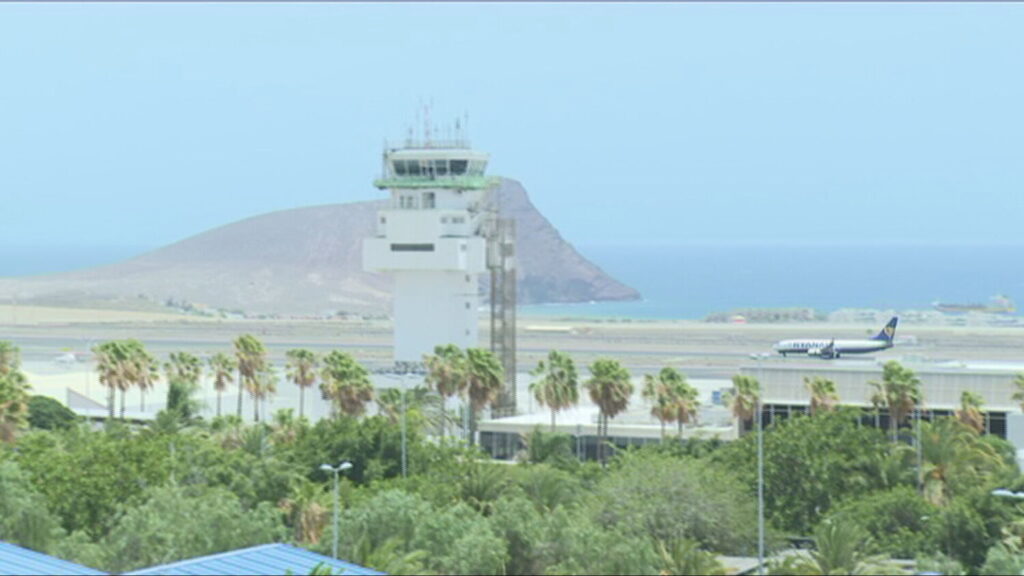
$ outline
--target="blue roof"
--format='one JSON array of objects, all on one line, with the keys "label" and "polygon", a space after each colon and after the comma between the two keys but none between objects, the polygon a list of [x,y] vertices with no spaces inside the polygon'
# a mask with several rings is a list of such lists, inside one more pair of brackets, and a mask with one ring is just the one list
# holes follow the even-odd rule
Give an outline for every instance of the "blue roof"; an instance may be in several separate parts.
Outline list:
[{"label": "blue roof", "polygon": [[27,576],[48,575],[105,575],[106,573],[5,542],[0,542],[0,575],[23,575]]},{"label": "blue roof", "polygon": [[127,575],[187,575],[214,576],[244,574],[255,575],[281,575],[288,571],[297,576],[307,576],[312,569],[321,563],[332,568],[335,573],[358,576],[365,575],[384,575],[384,573],[321,555],[290,545],[278,543],[264,545],[221,553],[128,572]]}]

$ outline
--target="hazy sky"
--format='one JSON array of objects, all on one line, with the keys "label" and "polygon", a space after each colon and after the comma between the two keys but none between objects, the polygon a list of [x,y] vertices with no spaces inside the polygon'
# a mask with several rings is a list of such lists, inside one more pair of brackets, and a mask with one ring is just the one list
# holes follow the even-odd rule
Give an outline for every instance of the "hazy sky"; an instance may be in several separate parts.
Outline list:
[{"label": "hazy sky", "polygon": [[1024,4],[532,4],[495,5],[341,4],[0,5],[0,246],[109,245],[158,246],[245,217],[283,208],[379,198],[370,181],[378,174],[383,140],[403,137],[421,101],[432,100],[438,121],[469,112],[472,143],[492,154],[491,172],[522,180],[536,205],[570,240],[582,244],[655,244],[717,241],[1024,242],[1024,33]]}]

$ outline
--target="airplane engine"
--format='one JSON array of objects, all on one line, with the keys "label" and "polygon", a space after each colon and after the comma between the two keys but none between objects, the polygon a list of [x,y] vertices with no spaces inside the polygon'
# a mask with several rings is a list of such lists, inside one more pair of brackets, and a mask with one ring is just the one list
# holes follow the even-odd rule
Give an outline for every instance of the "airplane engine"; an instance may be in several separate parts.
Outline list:
[{"label": "airplane engine", "polygon": [[807,355],[817,357],[828,360],[829,359],[837,358],[838,356],[833,347],[829,346],[830,347],[822,348],[810,349],[807,351]]}]

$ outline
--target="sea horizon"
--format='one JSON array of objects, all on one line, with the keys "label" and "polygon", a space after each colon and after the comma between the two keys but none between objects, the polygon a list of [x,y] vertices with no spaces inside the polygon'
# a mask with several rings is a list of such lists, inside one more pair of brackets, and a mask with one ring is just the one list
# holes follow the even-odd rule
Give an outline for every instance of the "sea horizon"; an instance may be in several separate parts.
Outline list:
[{"label": "sea horizon", "polygon": [[[998,293],[1017,301],[1024,299],[1024,276],[1012,266],[1024,251],[1024,246],[1012,244],[839,243],[827,244],[778,241],[773,243],[705,242],[682,244],[612,244],[576,246],[580,253],[615,279],[640,291],[641,300],[520,305],[523,315],[655,319],[701,319],[712,314],[747,308],[810,308],[826,313],[845,308],[868,308],[886,310],[930,309],[935,301],[958,303],[985,303]],[[110,264],[152,250],[143,246],[57,246],[13,247],[0,247],[0,277],[50,274]]]}]

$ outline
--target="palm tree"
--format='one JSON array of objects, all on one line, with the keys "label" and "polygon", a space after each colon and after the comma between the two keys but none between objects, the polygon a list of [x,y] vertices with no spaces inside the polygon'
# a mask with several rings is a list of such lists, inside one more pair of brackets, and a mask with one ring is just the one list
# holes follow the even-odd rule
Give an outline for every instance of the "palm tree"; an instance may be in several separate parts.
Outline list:
[{"label": "palm tree", "polygon": [[873,381],[868,383],[876,389],[871,398],[872,404],[878,409],[884,407],[889,411],[889,423],[893,442],[895,442],[898,428],[906,420],[909,414],[922,402],[921,383],[912,370],[903,367],[896,361],[889,361],[883,367],[883,378],[882,382]]},{"label": "palm tree", "polygon": [[304,349],[293,349],[286,352],[287,363],[286,368],[288,378],[299,387],[300,391],[299,408],[299,418],[304,418],[304,390],[314,384],[317,378],[316,373],[318,366],[318,361],[316,355],[311,351]]},{"label": "palm tree", "polygon": [[1011,399],[1020,404],[1022,412],[1024,412],[1024,373],[1020,373],[1015,378],[1013,383],[1016,389],[1011,398]]},{"label": "palm tree", "polygon": [[[10,443],[15,440],[18,429],[23,428],[27,422],[28,410],[28,392],[30,388],[24,374],[8,365],[9,370],[0,374],[0,442]],[[18,349],[14,348],[15,355]]]},{"label": "palm tree", "polygon": [[335,414],[340,413],[355,417],[364,414],[367,403],[373,400],[374,392],[367,370],[349,354],[338,351],[332,351],[323,360],[323,366],[321,372],[321,389],[332,402]]},{"label": "palm tree", "polygon": [[202,374],[202,365],[200,360],[195,356],[186,352],[174,352],[169,355],[169,362],[164,364],[164,369],[169,379],[180,379],[192,383],[198,383]]},{"label": "palm tree", "polygon": [[20,354],[19,349],[10,342],[6,341],[0,341],[0,376],[16,371],[20,365]]},{"label": "palm tree", "polygon": [[294,538],[299,544],[314,545],[319,543],[328,517],[327,508],[321,504],[323,495],[322,486],[304,478],[300,477],[292,487],[290,496],[280,502],[279,506],[292,525]]},{"label": "palm tree", "polygon": [[674,393],[676,412],[674,419],[678,427],[678,435],[682,438],[683,426],[697,419],[697,411],[700,405],[698,398],[699,394],[696,388],[689,384],[685,376],[680,374],[678,380],[674,381],[673,385],[675,389]]},{"label": "palm tree", "polygon": [[425,355],[423,359],[427,370],[425,383],[442,397],[442,425],[441,434],[443,439],[446,432],[445,423],[448,419],[445,410],[445,405],[448,399],[462,392],[466,385],[466,355],[460,348],[451,344],[435,347],[433,355]]},{"label": "palm tree", "polygon": [[466,353],[466,385],[465,390],[468,400],[470,415],[469,437],[471,445],[475,443],[476,424],[479,412],[486,406],[494,403],[502,391],[503,385],[503,369],[496,356],[489,349],[475,348],[467,348]]},{"label": "palm tree", "polygon": [[112,420],[114,416],[115,391],[124,389],[130,376],[128,369],[128,363],[130,355],[130,350],[124,341],[106,341],[92,348],[96,358],[100,384],[108,388],[108,404],[109,416]]},{"label": "palm tree", "polygon": [[239,389],[237,415],[240,419],[242,415],[242,403],[243,389],[252,390],[258,387],[258,375],[266,369],[266,350],[261,342],[251,334],[244,334],[234,341],[239,377],[238,381]]},{"label": "palm tree", "polygon": [[164,369],[169,386],[172,382],[178,382],[184,385],[185,389],[192,390],[196,388],[201,377],[202,369],[201,361],[195,356],[186,352],[174,352],[169,355],[169,361],[164,364]]},{"label": "palm tree", "polygon": [[666,424],[675,420],[679,412],[680,405],[676,396],[679,391],[678,384],[682,377],[677,371],[670,367],[664,367],[657,377],[645,373],[642,395],[645,400],[652,403],[651,415],[658,419],[661,425],[661,437],[664,441]]},{"label": "palm tree", "polygon": [[667,542],[660,540],[655,540],[656,550],[661,568],[660,574],[683,575],[701,575],[710,576],[725,575],[727,571],[714,553],[701,549],[698,542],[685,539],[673,539]]},{"label": "palm tree", "polygon": [[24,427],[27,421],[28,399],[29,385],[23,373],[19,371],[20,363],[20,356],[19,349],[10,342],[0,341],[0,442],[14,442],[18,429]]},{"label": "palm tree", "polygon": [[964,424],[974,430],[979,434],[984,431],[984,416],[981,410],[983,403],[981,396],[973,392],[965,390],[961,396],[961,408],[955,412],[956,418]]},{"label": "palm tree", "polygon": [[804,384],[810,394],[810,405],[809,410],[811,415],[824,411],[830,411],[834,409],[839,400],[835,382],[823,377],[815,376],[813,377],[804,377]]},{"label": "palm tree", "polygon": [[530,375],[541,378],[530,384],[530,391],[540,405],[547,406],[551,411],[551,428],[553,433],[556,428],[556,415],[559,411],[574,406],[579,401],[578,378],[575,364],[569,355],[553,350],[549,353],[547,363],[542,359]]},{"label": "palm tree", "polygon": [[259,406],[263,402],[270,396],[276,394],[277,374],[272,365],[266,365],[263,370],[258,373],[255,379],[251,382],[249,390],[254,402],[254,421],[259,422]]},{"label": "palm tree", "polygon": [[760,385],[756,378],[748,375],[738,374],[732,377],[733,387],[730,393],[729,405],[732,413],[740,424],[741,431],[745,429],[745,424],[752,421],[755,416],[761,417],[758,413],[758,407],[760,400]]},{"label": "palm tree", "polygon": [[806,575],[885,574],[898,573],[899,569],[884,557],[866,553],[872,546],[872,539],[865,530],[853,522],[846,520],[829,519],[819,524],[814,533],[815,549],[805,554],[801,553],[788,556],[780,563],[772,567],[770,574]]},{"label": "palm tree", "polygon": [[290,408],[283,408],[276,411],[272,416],[273,440],[275,445],[279,445],[288,444],[294,441],[302,430],[306,428],[306,420],[294,418],[294,409]]},{"label": "palm tree", "polygon": [[[130,371],[132,384],[138,387],[140,391],[140,410],[144,410],[144,396],[146,391],[153,388],[156,381],[159,377],[157,360],[145,350],[143,343],[131,339],[131,352]],[[122,396],[122,419],[124,416],[124,405]],[[198,359],[194,360],[198,365]]]},{"label": "palm tree", "polygon": [[994,446],[983,439],[971,428],[954,417],[942,417],[933,422],[921,422],[922,457],[924,461],[922,476],[925,498],[935,505],[943,505],[951,499],[957,487],[974,487],[985,483],[1006,470],[1006,464]]},{"label": "palm tree", "polygon": [[233,380],[233,374],[237,367],[237,361],[233,358],[221,352],[218,352],[208,360],[209,367],[213,374],[214,383],[214,387],[217,393],[217,416],[221,417],[221,406],[222,394]]},{"label": "palm tree", "polygon": [[447,415],[443,411],[443,399],[435,392],[423,386],[417,386],[409,390],[403,390],[396,388],[387,388],[378,391],[375,398],[378,408],[378,413],[384,416],[393,424],[400,422],[403,408],[403,395],[407,422],[425,429],[432,430],[435,434],[442,429],[444,425],[442,418]]},{"label": "palm tree", "polygon": [[605,452],[604,445],[608,432],[608,420],[626,409],[633,391],[633,385],[628,371],[614,359],[599,358],[590,365],[591,378],[585,384],[592,400],[599,408],[598,435],[599,435],[598,458],[604,465],[605,459]]}]

